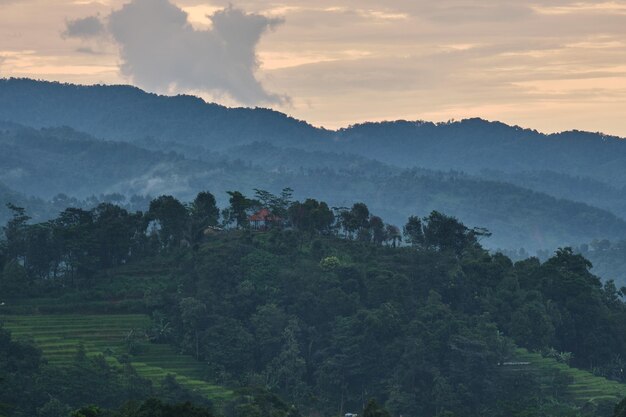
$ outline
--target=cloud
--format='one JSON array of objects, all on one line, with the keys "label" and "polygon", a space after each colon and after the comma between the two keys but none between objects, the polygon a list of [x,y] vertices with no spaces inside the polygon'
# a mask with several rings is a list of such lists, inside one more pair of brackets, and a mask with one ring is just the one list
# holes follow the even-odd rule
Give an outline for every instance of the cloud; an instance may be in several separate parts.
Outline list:
[{"label": "cloud", "polygon": [[187,13],[167,0],[134,0],[108,16],[108,31],[120,48],[121,72],[138,84],[146,88],[163,91],[179,90],[204,91],[218,95],[225,94],[243,104],[250,105],[261,103],[284,103],[286,98],[266,91],[254,74],[259,65],[256,51],[256,47],[262,35],[282,23],[282,19],[265,17],[259,14],[250,14],[231,6],[210,15],[211,27],[205,30],[197,30],[190,24]]},{"label": "cloud", "polygon": [[104,35],[106,30],[104,25],[98,16],[91,16],[89,17],[66,21],[66,28],[62,35],[64,38],[68,38],[91,39],[100,37]]},{"label": "cloud", "polygon": [[75,50],[77,53],[91,55],[98,55],[101,54],[90,47],[80,47]]}]

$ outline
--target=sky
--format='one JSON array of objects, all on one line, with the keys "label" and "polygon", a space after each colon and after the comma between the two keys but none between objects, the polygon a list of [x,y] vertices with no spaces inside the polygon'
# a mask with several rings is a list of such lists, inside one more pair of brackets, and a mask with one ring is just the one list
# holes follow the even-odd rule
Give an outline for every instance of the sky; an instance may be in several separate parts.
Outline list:
[{"label": "sky", "polygon": [[134,84],[148,91],[165,94],[189,93],[230,106],[270,107],[321,127],[338,128],[360,122],[402,119],[444,121],[478,116],[548,132],[576,129],[602,132],[626,137],[626,0],[605,1],[531,0],[321,0],[313,1],[231,0],[0,0],[0,77],[23,77],[86,84]]}]

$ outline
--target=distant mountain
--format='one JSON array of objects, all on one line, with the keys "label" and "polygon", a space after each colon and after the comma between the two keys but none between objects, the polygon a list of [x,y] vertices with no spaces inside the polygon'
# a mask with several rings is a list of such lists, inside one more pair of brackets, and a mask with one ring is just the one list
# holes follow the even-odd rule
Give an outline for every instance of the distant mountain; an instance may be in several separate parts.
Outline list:
[{"label": "distant mountain", "polygon": [[592,178],[567,175],[548,170],[509,172],[490,170],[483,170],[478,175],[483,178],[509,183],[551,195],[559,198],[570,199],[576,201],[586,202],[587,204],[608,210],[625,217],[626,211],[626,187],[612,186],[606,183]]},{"label": "distant mountain", "polygon": [[[100,194],[151,195],[172,194],[184,200],[190,200],[200,190],[212,190],[222,206],[226,204],[226,190],[239,190],[252,195],[254,187],[276,192],[288,186],[294,189],[298,198],[314,196],[336,206],[349,206],[358,201],[366,202],[372,211],[390,222],[401,226],[410,215],[425,215],[435,209],[458,217],[468,224],[489,228],[495,235],[484,243],[491,247],[540,249],[587,241],[598,238],[618,239],[626,235],[626,222],[607,211],[586,205],[556,198],[503,182],[489,181],[466,174],[419,169],[406,170],[352,155],[283,148],[261,143],[233,148],[233,155],[209,153],[198,159],[170,152],[148,150],[129,143],[98,140],[67,127],[38,129],[13,126],[8,128],[0,126],[0,180],[21,193],[17,201],[24,201],[23,195],[35,195],[48,200],[61,193],[80,199],[69,204],[90,205],[91,196]],[[47,212],[55,214],[54,209],[60,204],[50,204]],[[62,196],[55,199],[67,205],[68,197]],[[8,193],[4,203],[18,195]]]},{"label": "distant mountain", "polygon": [[589,177],[620,188],[626,185],[626,141],[620,138],[601,134],[576,131],[547,135],[531,130],[496,122],[490,122],[480,119],[468,119],[459,122],[441,123],[399,121],[356,125],[336,132],[336,141],[338,148],[366,157],[373,157],[385,163],[406,167],[417,166],[434,169],[454,169],[476,174],[485,169],[498,170],[505,172],[536,171],[548,170],[576,177]]},{"label": "distant mountain", "polygon": [[218,150],[255,141],[270,141],[275,144],[303,145],[310,144],[324,136],[324,132],[306,123],[268,109],[228,108],[215,104],[209,104],[198,98],[190,96],[165,97],[147,93],[137,88],[128,86],[81,86],[24,79],[0,79],[0,119],[38,128],[69,126],[97,137],[112,140],[132,142],[153,140],[191,145],[201,145],[210,150]]},{"label": "distant mountain", "polygon": [[164,97],[127,86],[84,86],[19,79],[1,79],[0,88],[0,128],[0,181],[23,194],[49,199],[59,193],[82,199],[101,194],[148,195],[173,194],[186,200],[202,188],[215,192],[221,204],[226,204],[224,191],[236,189],[251,193],[253,188],[265,188],[275,192],[288,185],[301,197],[315,196],[339,207],[361,201],[368,203],[374,212],[399,225],[411,214],[425,215],[432,209],[455,215],[468,224],[489,227],[495,234],[487,243],[489,247],[543,249],[607,238],[615,240],[626,238],[626,141],[596,133],[569,132],[553,135],[478,119],[447,123],[412,122],[404,121],[360,124],[335,131],[319,129],[281,113],[265,109],[228,108],[188,96]]},{"label": "distant mountain", "polygon": [[402,121],[360,124],[336,131],[319,129],[278,112],[266,109],[228,108],[189,96],[168,97],[150,94],[131,86],[81,86],[24,79],[1,79],[0,84],[0,119],[35,127],[57,127],[66,125],[100,138],[146,144],[152,142],[177,146],[200,146],[209,151],[219,151],[238,146],[264,142],[278,146],[354,154],[404,168],[421,167],[440,170],[456,170],[474,173],[487,169],[509,172],[544,170],[548,167],[552,171],[573,176],[589,177],[620,188],[626,185],[626,142],[619,138],[601,134],[575,131],[546,135],[533,130],[477,119],[469,119],[458,122],[440,123]]}]

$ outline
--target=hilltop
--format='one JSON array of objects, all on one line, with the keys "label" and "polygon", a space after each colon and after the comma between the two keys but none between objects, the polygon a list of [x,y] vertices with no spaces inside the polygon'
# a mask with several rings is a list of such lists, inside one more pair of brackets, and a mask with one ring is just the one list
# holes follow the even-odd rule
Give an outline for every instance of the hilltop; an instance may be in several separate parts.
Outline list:
[{"label": "hilltop", "polygon": [[[359,204],[334,216],[328,205],[318,201],[289,201],[288,196],[273,196],[261,191],[256,197],[281,216],[262,227],[246,222],[256,204],[236,193],[222,216],[207,192],[185,205],[169,197],[153,200],[147,213],[130,213],[108,203],[88,212],[69,208],[53,221],[29,226],[17,215],[0,254],[0,290],[8,299],[0,312],[19,340],[28,333],[52,363],[64,369],[85,369],[85,361],[77,363],[71,347],[83,341],[85,355],[95,358],[100,373],[126,378],[153,377],[157,388],[168,369],[181,378],[179,383],[215,400],[248,387],[259,387],[281,397],[307,415],[330,415],[339,410],[361,410],[364,396],[376,398],[395,415],[441,415],[507,417],[518,411],[541,417],[559,415],[609,417],[615,403],[626,393],[622,359],[615,354],[626,347],[626,306],[613,283],[603,284],[590,272],[588,260],[568,249],[559,250],[543,263],[533,258],[514,263],[502,254],[489,254],[478,242],[485,231],[469,228],[454,218],[435,212],[423,219],[409,219],[403,236],[410,246],[396,247],[399,232]],[[143,328],[121,340],[118,335],[130,326]],[[78,398],[91,388],[73,387]],[[62,396],[75,407],[83,401]],[[224,216],[226,229],[213,226]],[[106,406],[118,406],[110,396]],[[110,390],[120,389],[113,378]],[[42,404],[50,397],[32,399]],[[231,409],[227,417],[241,415]]]}]

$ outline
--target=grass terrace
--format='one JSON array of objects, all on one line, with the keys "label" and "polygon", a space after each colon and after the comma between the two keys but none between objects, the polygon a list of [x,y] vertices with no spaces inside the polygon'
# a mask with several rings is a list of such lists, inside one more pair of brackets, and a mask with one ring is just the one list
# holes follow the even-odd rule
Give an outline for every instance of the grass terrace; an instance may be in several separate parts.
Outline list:
[{"label": "grass terrace", "polygon": [[[159,384],[167,375],[172,375],[184,387],[205,396],[217,404],[232,397],[232,391],[205,381],[207,369],[204,365],[188,355],[181,355],[168,345],[154,344],[141,340],[149,323],[148,316],[140,314],[129,314],[109,315],[95,314],[81,315],[48,314],[44,315],[8,315],[0,316],[0,321],[6,329],[10,331],[15,339],[31,341],[42,350],[44,356],[51,363],[61,366],[71,363],[82,345],[87,356],[103,355],[110,365],[121,366],[120,358],[127,355],[139,375]],[[133,344],[132,354],[129,354],[129,346]]]}]

